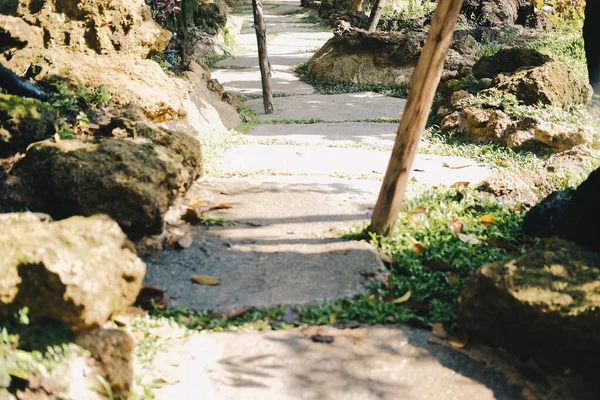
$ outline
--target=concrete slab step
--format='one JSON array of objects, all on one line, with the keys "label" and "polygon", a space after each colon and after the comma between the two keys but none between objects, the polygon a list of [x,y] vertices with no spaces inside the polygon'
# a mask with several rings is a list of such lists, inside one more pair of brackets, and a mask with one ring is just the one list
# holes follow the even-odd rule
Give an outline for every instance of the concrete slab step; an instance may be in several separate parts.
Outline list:
[{"label": "concrete slab step", "polygon": [[[239,70],[231,69],[212,70],[211,74],[212,78],[216,79],[224,86],[225,90],[238,94],[258,93],[262,93],[262,83],[260,69]],[[312,86],[301,81],[299,77],[294,73],[282,71],[273,71],[271,77],[271,85],[273,93],[282,92],[300,95],[311,94],[315,91]]]},{"label": "concrete slab step", "polygon": [[250,100],[246,104],[256,112],[260,121],[304,120],[317,120],[325,122],[360,121],[382,118],[399,119],[404,109],[406,103],[406,99],[393,98],[370,92],[330,95],[313,95],[278,98],[274,103],[275,111],[271,114],[265,115],[261,99]]},{"label": "concrete slab step", "polygon": [[[341,330],[330,327],[310,327],[302,331],[298,330],[266,332],[226,333],[207,333],[169,340],[169,352],[160,353],[154,362],[157,373],[167,381],[172,381],[174,375],[179,379],[176,383],[160,388],[156,395],[156,400],[187,399],[226,400],[234,399],[253,400],[275,399],[282,400],[317,399],[322,400],[421,400],[425,399],[446,400],[470,399],[485,400],[514,400],[522,398],[521,387],[513,386],[503,377],[484,365],[450,349],[430,342],[431,332],[408,327],[396,328],[376,326],[374,327]],[[316,333],[333,336],[334,342],[330,344],[313,343],[309,336]]]},{"label": "concrete slab step", "polygon": [[[311,58],[314,53],[287,53],[285,54],[275,54],[269,56],[269,60],[272,70],[279,71],[289,71],[295,66],[305,63]],[[259,66],[257,53],[252,53],[248,54],[241,54],[234,57],[219,61],[216,65],[216,68],[239,68],[258,69]]]},{"label": "concrete slab step", "polygon": [[[241,172],[245,173],[315,175],[350,177],[369,179],[383,179],[391,155],[391,151],[378,151],[356,148],[340,148],[312,146],[269,145],[251,144],[233,148],[227,151],[217,166],[218,173],[229,174]],[[492,171],[486,167],[478,166],[475,161],[465,158],[459,157],[418,154],[415,160],[411,177],[422,183],[433,186],[442,185],[451,185],[460,181],[467,181],[473,183],[479,182],[491,175]]]},{"label": "concrete slab step", "polygon": [[[166,290],[168,306],[186,308],[194,310],[211,309],[227,310],[241,306],[272,306],[280,304],[299,305],[354,296],[363,291],[366,282],[359,271],[376,271],[384,267],[368,243],[360,242],[348,242],[338,239],[338,230],[364,223],[370,218],[370,209],[364,205],[372,202],[379,190],[380,182],[364,181],[352,182],[344,179],[295,177],[255,177],[251,178],[212,178],[195,184],[187,194],[187,198],[201,198],[213,204],[228,203],[231,209],[206,212],[206,216],[235,221],[235,225],[208,228],[200,226],[192,228],[194,242],[189,249],[164,251],[155,257],[145,259],[147,266],[145,283]],[[220,280],[219,286],[202,286],[192,283],[191,274],[211,275]]]}]

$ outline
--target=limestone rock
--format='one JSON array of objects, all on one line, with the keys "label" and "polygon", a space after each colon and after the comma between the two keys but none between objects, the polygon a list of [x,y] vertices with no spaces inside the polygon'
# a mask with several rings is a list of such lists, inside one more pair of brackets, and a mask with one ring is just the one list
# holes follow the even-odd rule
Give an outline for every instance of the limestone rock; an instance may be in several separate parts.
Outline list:
[{"label": "limestone rock", "polygon": [[551,240],[532,249],[518,258],[505,262],[498,262],[486,265],[477,270],[463,293],[459,311],[459,325],[468,331],[470,342],[481,342],[505,348],[526,359],[531,358],[541,367],[552,367],[561,372],[568,368],[593,376],[599,365],[600,355],[600,255],[587,251],[573,243],[561,240]]},{"label": "limestone rock", "polygon": [[512,76],[498,75],[494,82],[495,89],[513,94],[526,105],[537,105],[538,103],[565,108],[578,105],[587,105],[591,103],[592,90],[587,80],[575,74],[569,66],[561,62],[548,62],[538,67],[517,71]]},{"label": "limestone rock", "polygon": [[461,13],[472,19],[477,21],[479,25],[488,26],[500,26],[513,24],[518,22],[524,24],[530,25],[536,23],[535,10],[531,5],[530,0],[466,0],[462,6]]},{"label": "limestone rock", "polygon": [[110,386],[113,393],[116,397],[127,398],[130,391],[133,380],[133,370],[132,359],[134,347],[134,342],[130,335],[123,331],[112,329],[103,329],[99,328],[83,334],[78,338],[77,343],[84,348],[90,351],[92,355],[99,363],[104,373],[103,375]]},{"label": "limestone rock", "polygon": [[[371,33],[353,28],[349,30],[337,30],[335,34],[308,62],[308,71],[318,77],[342,82],[362,84],[405,85],[410,84],[425,38],[425,32],[377,32]],[[444,74],[444,79],[454,76],[461,70],[474,64],[478,48],[469,40],[465,34],[457,34],[455,38],[454,47],[450,49]]]},{"label": "limestone rock", "polygon": [[534,131],[535,127],[540,124],[540,119],[533,117],[526,117],[518,121],[507,126],[506,135],[506,147],[507,147],[513,150],[518,150],[529,147],[532,147],[536,142]]},{"label": "limestone rock", "polygon": [[5,94],[0,94],[0,157],[18,152],[23,152],[29,144],[51,137],[54,133],[58,115],[54,108],[45,103],[38,100]]},{"label": "limestone rock", "polygon": [[469,107],[459,112],[458,125],[459,131],[463,133],[471,136],[473,140],[490,142],[500,144],[504,144],[506,132],[507,127],[511,122],[510,118],[503,112],[499,110],[489,109],[483,109],[476,107]]},{"label": "limestone rock", "polygon": [[7,317],[24,307],[28,307],[31,320],[51,319],[62,322],[74,330],[96,327],[106,322],[110,315],[132,304],[139,292],[146,269],[144,263],[130,250],[132,246],[117,224],[106,216],[76,217],[56,222],[42,222],[27,218],[11,218],[0,221],[0,277],[0,316]]},{"label": "limestone rock", "polygon": [[546,145],[557,151],[563,151],[579,145],[591,142],[593,137],[593,133],[589,127],[581,127],[575,126],[573,127],[560,125],[553,123],[542,123],[535,125],[534,134],[536,139]]},{"label": "limestone rock", "polygon": [[488,178],[482,182],[482,186],[485,190],[498,198],[500,202],[511,203],[522,203],[528,205],[533,205],[538,202],[540,195],[548,194],[555,189],[555,183],[549,179],[541,172],[524,170],[517,172],[506,172],[500,173]]},{"label": "limestone rock", "polygon": [[536,50],[523,47],[504,48],[491,56],[485,56],[479,59],[473,66],[473,75],[478,78],[492,78],[501,73],[512,73],[522,68],[528,68],[537,67],[551,61],[551,57],[541,53]]},{"label": "limestone rock", "polygon": [[155,144],[146,139],[129,140],[123,139],[108,139],[97,143],[74,140],[55,142],[41,142],[30,147],[25,157],[14,166],[12,173],[30,193],[30,208],[48,213],[57,219],[77,215],[93,215],[99,213],[107,214],[117,221],[130,238],[135,239],[148,234],[160,233],[163,226],[163,217],[176,194],[186,189],[200,175],[197,166],[186,165],[185,159],[174,151]]}]

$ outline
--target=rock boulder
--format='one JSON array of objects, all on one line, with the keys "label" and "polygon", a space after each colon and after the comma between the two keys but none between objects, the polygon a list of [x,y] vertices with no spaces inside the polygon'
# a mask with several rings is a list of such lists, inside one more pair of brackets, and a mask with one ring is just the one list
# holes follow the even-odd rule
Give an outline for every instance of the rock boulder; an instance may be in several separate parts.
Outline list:
[{"label": "rock boulder", "polygon": [[[107,214],[117,221],[130,238],[135,239],[148,234],[161,233],[163,226],[163,217],[175,196],[187,188],[200,175],[201,166],[191,165],[186,162],[194,158],[193,150],[185,157],[172,150],[153,143],[146,139],[107,139],[96,142],[85,142],[74,140],[56,142],[48,141],[38,143],[30,147],[25,157],[16,164],[11,173],[24,192],[28,190],[29,207],[34,210],[45,212],[58,219],[76,215],[88,216],[100,213]],[[172,135],[164,140],[175,140]]]},{"label": "rock boulder", "polygon": [[526,359],[532,358],[539,366],[553,369],[562,372],[568,369],[593,375],[599,366],[600,354],[600,256],[568,241],[552,240],[536,247],[521,256],[506,262],[498,262],[486,265],[477,270],[462,295],[459,313],[459,325],[469,333],[470,342],[482,342],[507,349]]},{"label": "rock boulder", "polygon": [[485,56],[480,58],[473,67],[473,75],[477,78],[492,78],[501,73],[512,73],[522,68],[531,68],[540,66],[552,60],[549,56],[541,53],[536,50],[523,47],[512,47],[503,49],[491,56]]},{"label": "rock boulder", "polygon": [[113,313],[120,311],[134,302],[140,289],[147,268],[131,249],[132,245],[116,223],[106,216],[74,217],[59,222],[43,222],[34,216],[27,218],[18,216],[14,218],[0,218],[0,266],[0,317],[9,317],[23,307],[28,307],[31,320],[51,319],[64,323],[75,331],[103,325]]}]

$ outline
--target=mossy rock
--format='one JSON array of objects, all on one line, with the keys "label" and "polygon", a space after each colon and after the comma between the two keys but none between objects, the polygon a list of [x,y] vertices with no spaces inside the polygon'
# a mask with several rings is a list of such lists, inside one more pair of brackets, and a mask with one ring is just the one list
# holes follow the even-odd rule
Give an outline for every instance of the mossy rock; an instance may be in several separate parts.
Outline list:
[{"label": "mossy rock", "polygon": [[55,109],[46,103],[34,99],[11,95],[4,94],[0,94],[0,156],[4,156],[24,151],[29,144],[43,140],[52,136],[55,132],[58,115]]},{"label": "mossy rock", "polygon": [[459,313],[459,322],[462,328],[468,331],[471,340],[505,348],[526,359],[531,358],[541,366],[559,371],[570,369],[586,372],[596,371],[600,364],[600,254],[589,251],[571,242],[555,239],[539,245],[521,256],[507,262],[498,262],[486,265],[477,270],[463,293]]},{"label": "mossy rock", "polygon": [[495,54],[490,56],[485,56],[479,59],[473,67],[473,75],[477,78],[493,78],[500,73],[512,73],[521,68],[527,67],[531,68],[540,66],[552,60],[549,56],[541,53],[536,50],[522,47],[514,47],[501,50]]},{"label": "mossy rock", "polygon": [[550,105],[562,108],[574,106],[590,105],[593,92],[586,78],[576,74],[569,65],[559,62],[548,62],[538,67],[520,70],[510,76],[498,75],[494,81],[494,87],[498,90],[513,94],[526,105],[535,105],[539,104]]},{"label": "mossy rock", "polygon": [[29,148],[25,157],[16,164],[11,174],[20,181],[24,191],[28,189],[29,208],[37,211],[46,212],[57,220],[75,215],[88,216],[101,213],[111,216],[133,240],[146,235],[161,233],[163,226],[163,217],[175,196],[189,187],[199,174],[197,170],[186,165],[183,157],[171,150],[153,143],[146,139],[108,139],[96,143],[73,140],[56,142],[46,141],[38,143]]},{"label": "mossy rock", "polygon": [[146,269],[144,264],[136,255],[130,242],[116,223],[106,216],[101,215],[88,218],[76,217],[56,222],[43,222],[37,216],[20,214],[14,217],[0,218],[0,304],[0,318],[12,317],[14,313],[24,307],[29,309],[28,317],[33,321],[48,319],[62,322],[75,331],[99,326],[105,323],[112,314],[122,310],[134,302],[140,289]]}]

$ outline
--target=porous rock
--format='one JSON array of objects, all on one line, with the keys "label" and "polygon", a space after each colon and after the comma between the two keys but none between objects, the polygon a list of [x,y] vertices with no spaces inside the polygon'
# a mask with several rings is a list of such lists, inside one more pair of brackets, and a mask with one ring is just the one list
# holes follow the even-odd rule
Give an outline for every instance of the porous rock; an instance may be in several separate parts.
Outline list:
[{"label": "porous rock", "polygon": [[522,68],[531,68],[540,66],[552,60],[550,56],[541,53],[536,50],[524,47],[513,47],[502,49],[493,55],[481,57],[473,66],[472,70],[475,77],[480,78],[492,78],[501,73],[512,73]]},{"label": "porous rock", "polygon": [[[11,173],[18,181],[23,190],[28,190],[29,206],[33,210],[45,212],[58,219],[76,215],[88,216],[100,213],[107,214],[117,221],[130,238],[135,239],[148,234],[160,233],[163,226],[163,217],[175,196],[186,189],[199,175],[201,166],[187,164],[186,159],[172,150],[153,143],[146,139],[107,139],[96,143],[73,140],[56,142],[48,141],[36,143],[28,149],[26,156],[15,165]],[[164,139],[173,139],[172,135]],[[193,153],[188,157],[193,158]]]},{"label": "porous rock", "polygon": [[96,327],[105,323],[111,315],[132,304],[140,290],[146,267],[131,249],[132,245],[117,224],[106,216],[100,215],[92,217],[75,217],[55,222],[42,222],[37,216],[26,217],[20,216],[0,219],[0,317],[9,317],[23,307],[29,307],[29,316],[32,321],[47,319],[56,320],[75,330]]},{"label": "porous rock", "polygon": [[568,241],[560,240],[551,240],[535,247],[515,259],[484,265],[475,272],[463,293],[459,311],[459,325],[469,333],[469,341],[476,343],[484,343],[504,348],[526,359],[532,358],[539,366],[563,372],[568,369],[593,376],[599,365],[600,355],[600,256]]}]

